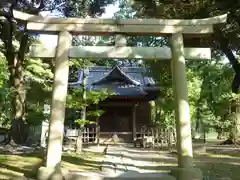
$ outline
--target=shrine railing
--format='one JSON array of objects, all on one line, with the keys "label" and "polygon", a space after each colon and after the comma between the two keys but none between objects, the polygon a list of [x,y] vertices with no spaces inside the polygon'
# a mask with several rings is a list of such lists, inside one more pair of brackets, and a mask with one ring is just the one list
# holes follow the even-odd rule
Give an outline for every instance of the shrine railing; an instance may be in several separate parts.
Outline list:
[{"label": "shrine railing", "polygon": [[79,135],[79,133],[81,133],[82,139],[82,143],[85,144],[95,144],[99,142],[100,134],[100,126],[95,126],[97,127],[87,127],[83,128],[80,132],[80,129],[72,129],[68,128],[65,135],[66,139],[71,140],[77,140],[77,138]]},{"label": "shrine railing", "polygon": [[152,127],[154,128],[149,128],[146,130],[141,129],[141,131],[136,133],[137,138],[152,137],[154,142],[156,142],[153,144],[160,145],[162,147],[167,146],[171,146],[176,144],[176,134],[175,129],[171,128],[164,128]]}]

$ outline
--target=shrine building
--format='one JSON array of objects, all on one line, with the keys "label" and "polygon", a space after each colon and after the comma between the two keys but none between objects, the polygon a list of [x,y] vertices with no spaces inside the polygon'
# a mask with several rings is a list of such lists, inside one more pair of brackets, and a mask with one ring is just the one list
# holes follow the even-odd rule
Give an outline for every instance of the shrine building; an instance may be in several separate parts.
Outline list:
[{"label": "shrine building", "polygon": [[[159,95],[159,88],[153,78],[148,76],[147,69],[142,67],[132,67],[116,66],[112,68],[103,66],[88,67],[87,86],[88,90],[93,91],[98,91],[104,88],[113,91],[115,95],[108,98],[100,103],[97,108],[104,110],[104,114],[97,120],[100,127],[100,139],[108,138],[112,136],[113,133],[116,133],[121,140],[125,142],[131,142],[136,136],[139,131],[140,133],[140,127],[143,125],[152,124],[153,122],[151,119],[151,101],[155,100]],[[78,74],[78,81],[68,85],[72,88],[81,88],[83,81],[83,71],[81,70]]]}]

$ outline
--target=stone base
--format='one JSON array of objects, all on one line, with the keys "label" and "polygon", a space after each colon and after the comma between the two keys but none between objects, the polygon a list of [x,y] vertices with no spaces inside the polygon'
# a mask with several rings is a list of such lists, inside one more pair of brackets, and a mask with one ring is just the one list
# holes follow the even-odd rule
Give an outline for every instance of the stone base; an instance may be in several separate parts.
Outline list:
[{"label": "stone base", "polygon": [[172,169],[170,174],[175,177],[176,177],[177,180],[202,180],[203,178],[202,171],[200,169],[196,168],[190,168],[190,169],[175,167],[177,168]]},{"label": "stone base", "polygon": [[67,176],[69,173],[67,169],[60,168],[58,169],[59,168],[45,167],[40,167],[38,170],[37,175],[37,179],[40,180],[64,180]]}]

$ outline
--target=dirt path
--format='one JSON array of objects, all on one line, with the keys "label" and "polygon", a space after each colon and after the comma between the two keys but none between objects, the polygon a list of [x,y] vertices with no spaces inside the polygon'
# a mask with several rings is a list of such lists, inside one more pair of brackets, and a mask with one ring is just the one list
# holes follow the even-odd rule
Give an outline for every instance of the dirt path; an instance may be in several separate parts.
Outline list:
[{"label": "dirt path", "polygon": [[[173,154],[168,151],[160,150],[154,150],[137,148],[133,148],[132,144],[127,145],[109,146],[108,149],[107,154],[102,161],[102,172],[109,175],[114,176],[140,176],[144,174],[144,176],[159,176],[160,174],[164,174],[169,171],[177,165],[177,159],[176,154]],[[222,146],[211,144],[207,144],[207,153],[203,154],[199,154],[194,156],[194,163],[196,167],[201,169],[205,178],[213,180],[220,178],[230,178],[233,180],[239,180],[240,158],[240,149],[232,146]],[[102,152],[105,147],[98,147],[100,148],[93,147],[92,150]]]},{"label": "dirt path", "polygon": [[[102,172],[109,175],[114,176],[128,176],[134,177],[139,176],[143,174],[148,177],[152,176],[156,177],[157,175],[158,177],[166,174],[173,164],[171,162],[175,161],[173,157],[169,157],[164,151],[150,150],[138,148],[133,148],[133,144],[125,144],[127,145],[109,146],[108,147],[107,153],[105,157],[102,161]],[[100,147],[97,149],[96,147],[89,150],[103,152],[104,147]]]},{"label": "dirt path", "polygon": [[[149,149],[133,148],[133,145],[129,144],[124,144],[126,145],[109,146],[106,156],[98,155],[104,151],[105,146],[94,146],[83,149],[86,151],[90,151],[90,153],[84,152],[80,155],[64,153],[62,159],[62,163],[63,167],[68,168],[72,173],[78,175],[78,173],[93,177],[92,179],[96,180],[100,177],[134,177],[138,179],[153,177],[158,177],[166,172],[169,172],[173,167],[177,165],[177,158],[175,153],[171,153],[167,150],[153,150]],[[204,175],[205,179],[215,180],[220,178],[224,179],[239,180],[240,160],[240,147],[235,147],[227,145],[207,144],[207,153],[194,156],[194,164],[201,169]],[[10,179],[6,177],[17,177],[24,174],[32,174],[33,169],[40,166],[39,165],[42,161],[42,154],[40,150],[38,153],[32,153],[33,149],[28,147],[4,147],[0,147],[1,152],[0,161],[0,179]],[[9,151],[11,152],[4,152]]]}]

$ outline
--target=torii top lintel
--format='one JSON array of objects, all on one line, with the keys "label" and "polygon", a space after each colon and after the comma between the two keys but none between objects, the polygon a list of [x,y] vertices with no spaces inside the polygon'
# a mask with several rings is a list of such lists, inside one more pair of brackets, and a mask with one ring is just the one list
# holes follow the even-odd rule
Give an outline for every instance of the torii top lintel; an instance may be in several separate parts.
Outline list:
[{"label": "torii top lintel", "polygon": [[213,33],[213,25],[223,23],[225,23],[227,19],[227,14],[222,15],[209,18],[201,19],[181,20],[183,19],[122,19],[118,20],[114,19],[96,19],[90,18],[86,19],[80,18],[74,18],[52,17],[45,17],[32,15],[18,11],[14,10],[14,17],[17,19],[27,21],[27,28],[29,31],[33,31],[41,33],[57,33],[64,30],[74,33],[93,35],[107,35],[118,34],[145,35],[158,35],[180,33],[197,35]]}]

